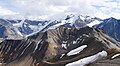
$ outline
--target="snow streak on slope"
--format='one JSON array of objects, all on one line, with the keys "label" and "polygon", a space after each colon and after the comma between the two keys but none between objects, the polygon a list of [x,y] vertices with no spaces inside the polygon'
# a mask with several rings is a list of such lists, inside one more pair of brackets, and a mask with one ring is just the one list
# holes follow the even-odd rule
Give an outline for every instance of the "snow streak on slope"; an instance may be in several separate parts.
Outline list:
[{"label": "snow streak on slope", "polygon": [[15,32],[21,36],[23,36],[23,35],[17,28],[13,28],[14,31],[15,29]]},{"label": "snow streak on slope", "polygon": [[86,25],[90,27],[91,27],[98,24],[102,23],[103,22],[96,20],[88,24]]},{"label": "snow streak on slope", "polygon": [[34,32],[30,34],[25,36],[26,37],[28,37],[34,35],[39,32],[41,31],[51,23],[52,22],[49,22],[43,26],[38,27],[41,28],[39,30]]},{"label": "snow streak on slope", "polygon": [[87,45],[82,45],[84,46],[81,46],[75,49],[70,51],[67,55],[69,56],[74,55],[80,53],[83,49],[87,47]]},{"label": "snow streak on slope", "polygon": [[87,64],[91,63],[102,58],[107,56],[107,52],[105,51],[101,51],[103,52],[100,52],[95,55],[81,59],[77,61],[67,64],[66,66],[83,66]]}]

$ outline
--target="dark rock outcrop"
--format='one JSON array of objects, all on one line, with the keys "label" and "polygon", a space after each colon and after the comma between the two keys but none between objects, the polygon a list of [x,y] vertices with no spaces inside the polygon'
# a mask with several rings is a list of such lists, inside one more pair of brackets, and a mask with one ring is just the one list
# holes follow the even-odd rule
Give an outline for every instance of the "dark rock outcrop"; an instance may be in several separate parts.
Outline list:
[{"label": "dark rock outcrop", "polygon": [[[0,43],[0,51],[1,63],[3,63],[7,66],[35,66],[33,65],[40,66],[64,66],[68,63],[70,63],[79,60],[79,59],[93,55],[103,50],[107,51],[109,56],[111,54],[120,52],[120,45],[117,41],[110,37],[105,34],[102,30],[98,29],[91,28],[89,27],[85,27],[80,29],[72,28],[60,27],[58,28],[49,30],[45,32],[40,32],[34,35],[24,39],[18,40],[4,40],[4,41]],[[68,53],[72,50],[81,46],[83,45],[87,45],[87,49],[86,47],[84,50],[77,54],[69,56],[66,54]],[[62,54],[64,54],[64,55],[61,59]],[[63,45],[64,43],[65,47],[61,45]]]},{"label": "dark rock outcrop", "polygon": [[119,31],[120,25],[120,20],[119,19],[111,18],[113,17],[110,18],[103,20],[104,21],[100,24],[93,27],[98,28],[100,28],[104,30],[106,34],[110,36],[119,41],[120,41],[120,29]]}]

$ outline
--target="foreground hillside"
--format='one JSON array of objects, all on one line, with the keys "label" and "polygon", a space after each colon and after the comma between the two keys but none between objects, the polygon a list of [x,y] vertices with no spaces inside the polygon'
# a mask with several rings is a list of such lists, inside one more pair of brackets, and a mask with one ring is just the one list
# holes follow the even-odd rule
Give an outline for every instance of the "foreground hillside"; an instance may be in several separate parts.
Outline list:
[{"label": "foreground hillside", "polygon": [[[26,38],[16,40],[12,39],[7,39],[1,42],[0,45],[0,55],[1,65],[10,66],[81,66],[88,65],[94,62],[104,60],[106,60],[113,61],[108,59],[113,59],[113,57],[112,56],[120,52],[120,44],[114,39],[105,34],[101,29],[95,28],[85,27],[78,29],[74,28],[70,28],[62,26],[61,26],[54,29],[50,29],[44,32],[39,32]],[[89,60],[82,60],[83,58],[87,58]],[[77,63],[76,65],[73,63]],[[109,65],[104,65],[107,66]],[[96,64],[98,63],[94,63]],[[98,65],[94,65],[96,66]]]}]

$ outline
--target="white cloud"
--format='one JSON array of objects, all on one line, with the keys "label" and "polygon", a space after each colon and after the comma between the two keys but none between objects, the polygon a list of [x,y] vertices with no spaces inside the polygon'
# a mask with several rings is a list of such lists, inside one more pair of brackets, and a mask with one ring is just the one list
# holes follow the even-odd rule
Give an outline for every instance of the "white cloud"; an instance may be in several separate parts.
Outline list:
[{"label": "white cloud", "polygon": [[[80,1],[80,0],[79,1],[74,3],[73,1],[72,6],[71,6],[64,12],[76,12],[83,15],[92,15],[98,10],[90,4],[90,0],[84,0]],[[74,4],[75,4],[75,5],[74,6]]]},{"label": "white cloud", "polygon": [[93,15],[96,17],[100,17],[98,18],[105,19],[110,17],[104,13],[103,14],[100,10],[99,12],[97,12]]},{"label": "white cloud", "polygon": [[113,12],[108,16],[113,17],[117,19],[120,19],[120,13],[115,13]]},{"label": "white cloud", "polygon": [[[119,15],[116,14],[119,14],[120,10],[120,2],[119,0],[113,1],[115,0],[6,0],[9,2],[5,2],[9,5],[15,6],[16,7],[6,6],[3,7],[8,9],[6,11],[10,10],[8,11],[10,12],[6,12],[2,11],[1,9],[1,13],[4,12],[6,15],[6,13],[9,14],[9,15],[15,13],[13,12],[18,13],[19,13],[20,16],[24,16],[26,18],[42,18],[40,17],[44,18],[42,17],[48,18],[46,17],[50,18],[54,18],[55,19],[56,17],[60,17],[58,18],[65,16],[65,13],[78,13],[84,15],[97,16],[101,18],[102,16],[102,18],[114,16],[114,17]],[[103,6],[101,7],[96,7],[94,6]],[[4,6],[2,5],[0,5],[0,6]]]},{"label": "white cloud", "polygon": [[4,8],[0,6],[0,15],[3,16],[8,15],[12,15],[19,14],[8,9]]}]

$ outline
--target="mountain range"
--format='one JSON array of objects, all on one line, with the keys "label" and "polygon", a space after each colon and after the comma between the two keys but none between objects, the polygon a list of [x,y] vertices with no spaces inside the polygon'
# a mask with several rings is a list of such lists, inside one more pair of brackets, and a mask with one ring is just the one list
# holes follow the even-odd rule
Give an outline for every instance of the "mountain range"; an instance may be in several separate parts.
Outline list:
[{"label": "mountain range", "polygon": [[[93,26],[92,22],[93,23],[97,22],[98,23],[102,21],[101,19],[97,18],[91,18],[90,16],[74,15],[70,14],[72,15],[65,16],[67,17],[61,20],[30,20],[26,19],[22,20],[16,20],[4,19],[0,19],[0,24],[1,28],[0,31],[2,31],[0,34],[0,38],[6,38],[13,39],[12,36],[17,36],[14,38],[18,38],[18,39],[32,35],[35,33],[39,32],[40,31],[45,31],[50,29],[54,29],[60,26],[73,27],[77,28],[78,29],[80,28],[88,25],[89,26]],[[7,32],[8,30],[9,32],[9,33]],[[8,33],[7,34],[7,35],[4,34]],[[10,36],[9,34],[10,32]]]},{"label": "mountain range", "polygon": [[0,66],[26,66],[95,66],[102,66],[103,63],[104,65],[105,66],[111,66],[106,62],[110,62],[115,66],[120,65],[120,64],[114,62],[114,60],[110,61],[118,56],[118,61],[120,58],[119,59],[120,47],[120,36],[119,38],[120,33],[119,28],[119,24],[120,20],[115,18],[101,19],[100,18],[87,16],[77,15],[76,15],[71,14],[60,20],[32,20],[26,19],[20,20],[0,19]]}]

